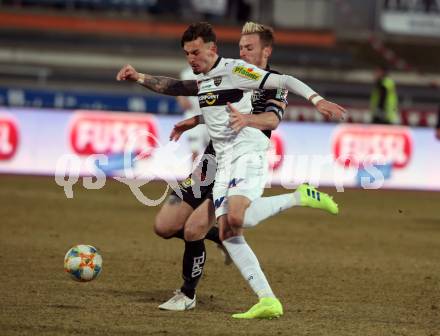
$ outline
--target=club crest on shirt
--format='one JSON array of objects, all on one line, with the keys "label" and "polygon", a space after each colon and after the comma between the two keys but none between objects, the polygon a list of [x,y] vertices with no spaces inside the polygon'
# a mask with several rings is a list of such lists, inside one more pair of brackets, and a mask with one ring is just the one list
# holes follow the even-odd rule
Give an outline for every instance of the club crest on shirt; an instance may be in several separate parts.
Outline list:
[{"label": "club crest on shirt", "polygon": [[213,80],[214,84],[217,86],[219,86],[220,85],[222,81],[222,77],[220,76],[216,76],[218,77],[214,77]]},{"label": "club crest on shirt", "polygon": [[235,66],[232,71],[233,73],[239,76],[256,81],[260,79],[261,75],[260,73],[255,72],[253,68],[247,68],[243,66]]}]

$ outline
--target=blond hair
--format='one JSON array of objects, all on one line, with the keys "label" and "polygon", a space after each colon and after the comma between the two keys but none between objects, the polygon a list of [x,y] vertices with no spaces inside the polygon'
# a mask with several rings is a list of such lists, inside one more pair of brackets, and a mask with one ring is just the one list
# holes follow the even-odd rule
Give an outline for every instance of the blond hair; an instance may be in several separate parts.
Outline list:
[{"label": "blond hair", "polygon": [[274,43],[273,28],[264,25],[259,23],[251,22],[253,21],[248,21],[243,25],[241,34],[244,35],[255,34],[259,35],[260,39],[265,47],[270,46]]}]

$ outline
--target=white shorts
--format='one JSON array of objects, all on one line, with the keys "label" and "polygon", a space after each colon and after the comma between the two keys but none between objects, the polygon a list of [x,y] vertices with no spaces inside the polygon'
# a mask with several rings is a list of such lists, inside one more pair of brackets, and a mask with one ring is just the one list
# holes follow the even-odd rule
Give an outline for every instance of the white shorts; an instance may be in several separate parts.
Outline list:
[{"label": "white shorts", "polygon": [[210,139],[208,133],[206,125],[199,125],[189,130],[185,133],[187,137],[188,142],[191,152],[199,154],[203,153],[203,152],[208,144]]},{"label": "white shorts", "polygon": [[251,202],[260,197],[263,193],[268,174],[268,163],[266,150],[243,155],[231,162],[221,160],[217,164],[217,171],[213,191],[213,198],[215,209],[216,218],[228,213],[228,196],[246,196]]}]

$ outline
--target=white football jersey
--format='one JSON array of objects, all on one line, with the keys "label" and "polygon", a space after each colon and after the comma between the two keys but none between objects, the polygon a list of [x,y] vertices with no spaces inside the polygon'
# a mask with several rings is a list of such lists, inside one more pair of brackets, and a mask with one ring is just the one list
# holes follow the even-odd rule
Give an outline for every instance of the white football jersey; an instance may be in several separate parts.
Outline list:
[{"label": "white football jersey", "polygon": [[218,158],[224,155],[231,155],[235,158],[246,153],[256,151],[267,150],[269,143],[269,139],[264,135],[262,131],[255,128],[247,127],[243,128],[237,135],[229,125],[229,111],[227,108],[227,102],[230,102],[240,113],[247,114],[252,113],[252,93],[254,89],[263,88],[265,82],[270,73],[255,66],[238,59],[228,59],[219,57],[217,61],[209,72],[205,74],[199,74],[197,78],[199,91],[198,96],[199,103],[203,117],[208,128],[209,135],[212,140]]}]

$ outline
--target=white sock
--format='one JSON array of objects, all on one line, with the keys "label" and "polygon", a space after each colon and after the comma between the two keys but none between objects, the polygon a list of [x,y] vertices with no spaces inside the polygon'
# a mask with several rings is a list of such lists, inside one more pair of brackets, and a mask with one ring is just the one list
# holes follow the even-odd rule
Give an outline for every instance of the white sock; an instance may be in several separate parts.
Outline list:
[{"label": "white sock", "polygon": [[249,206],[245,212],[243,223],[243,227],[246,228],[254,227],[255,226],[265,219],[281,212],[294,206],[300,206],[300,192],[293,192],[295,193],[284,194],[275,196],[267,197],[261,197],[251,202],[250,206]]},{"label": "white sock", "polygon": [[245,240],[243,236],[234,236],[223,241],[223,245],[227,250],[234,263],[240,271],[242,275],[248,282],[252,289],[257,295],[259,298],[268,297],[275,297],[275,296],[260,266],[257,258]]}]

